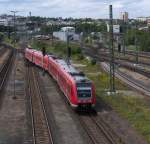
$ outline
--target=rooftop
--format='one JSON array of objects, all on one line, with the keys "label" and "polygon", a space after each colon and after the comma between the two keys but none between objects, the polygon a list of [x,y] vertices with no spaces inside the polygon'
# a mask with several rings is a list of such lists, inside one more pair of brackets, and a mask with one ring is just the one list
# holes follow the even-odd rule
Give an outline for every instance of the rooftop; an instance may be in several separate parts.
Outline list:
[{"label": "rooftop", "polygon": [[67,62],[66,62],[62,59],[57,59],[56,62],[69,74],[73,77],[76,82],[90,81],[89,80],[82,72],[80,72],[73,67],[72,65],[68,65]]}]

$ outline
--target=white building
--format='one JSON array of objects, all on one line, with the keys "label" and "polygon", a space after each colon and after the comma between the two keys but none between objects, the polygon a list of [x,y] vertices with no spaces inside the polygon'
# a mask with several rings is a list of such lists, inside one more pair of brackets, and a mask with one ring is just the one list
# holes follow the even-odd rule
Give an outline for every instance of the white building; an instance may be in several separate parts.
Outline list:
[{"label": "white building", "polygon": [[6,19],[1,19],[0,17],[0,25],[7,26],[8,26],[8,20]]},{"label": "white building", "polygon": [[79,41],[80,37],[81,36],[75,33],[75,28],[73,27],[64,27],[62,28],[61,29],[59,32],[53,32],[53,36],[63,41],[67,41],[67,38],[69,35],[71,40]]},{"label": "white building", "polygon": [[137,17],[136,20],[140,22],[146,22],[147,21],[147,17]]}]

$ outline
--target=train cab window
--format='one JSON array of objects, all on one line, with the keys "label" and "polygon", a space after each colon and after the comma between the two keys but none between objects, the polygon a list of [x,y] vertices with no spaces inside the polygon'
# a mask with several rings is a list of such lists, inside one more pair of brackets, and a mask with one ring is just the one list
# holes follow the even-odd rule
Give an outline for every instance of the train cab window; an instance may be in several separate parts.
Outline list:
[{"label": "train cab window", "polygon": [[91,83],[78,83],[77,86],[77,94],[79,99],[90,98],[92,95],[92,87]]},{"label": "train cab window", "polygon": [[85,90],[81,89],[80,91],[78,88],[77,92],[78,94],[78,98],[90,98],[91,96],[91,90]]}]

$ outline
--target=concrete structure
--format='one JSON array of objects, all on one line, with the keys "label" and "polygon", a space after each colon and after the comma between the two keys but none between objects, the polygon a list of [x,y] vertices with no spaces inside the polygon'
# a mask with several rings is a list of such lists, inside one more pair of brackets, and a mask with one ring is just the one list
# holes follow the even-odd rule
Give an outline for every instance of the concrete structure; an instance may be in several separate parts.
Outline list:
[{"label": "concrete structure", "polygon": [[[115,34],[119,34],[120,32],[120,25],[113,25],[113,33]],[[107,26],[107,32],[110,32],[110,27],[108,23]]]},{"label": "concrete structure", "polygon": [[47,26],[52,25],[62,25],[66,26],[71,25],[75,25],[75,22],[69,21],[65,21],[61,20],[60,22],[60,20],[54,21],[53,20],[46,22],[46,24]]},{"label": "concrete structure", "polygon": [[129,18],[128,12],[121,12],[120,15],[120,19],[124,21],[124,22],[128,22],[128,16]]},{"label": "concrete structure", "polygon": [[142,27],[138,28],[138,30],[143,31],[148,31],[148,26],[146,27]]},{"label": "concrete structure", "polygon": [[53,36],[63,41],[67,41],[67,38],[69,35],[71,40],[79,41],[80,37],[81,36],[75,33],[75,28],[73,27],[64,27],[60,29],[62,30],[58,32],[53,32]]}]

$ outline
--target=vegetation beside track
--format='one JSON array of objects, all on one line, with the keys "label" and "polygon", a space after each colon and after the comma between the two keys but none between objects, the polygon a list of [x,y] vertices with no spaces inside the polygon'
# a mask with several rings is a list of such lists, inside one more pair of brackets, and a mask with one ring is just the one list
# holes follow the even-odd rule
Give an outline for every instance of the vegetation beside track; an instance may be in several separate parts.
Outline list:
[{"label": "vegetation beside track", "polygon": [[89,62],[86,60],[79,61],[77,60],[74,62],[79,63],[85,65],[86,65],[86,67],[82,67],[82,71],[84,71],[87,75],[88,77],[94,81],[96,88],[96,92],[97,96],[102,98],[106,103],[111,105],[115,111],[116,111],[122,116],[127,119],[136,130],[147,139],[147,140],[150,144],[150,119],[149,115],[150,111],[150,106],[148,105],[146,100],[142,97],[137,97],[136,95],[128,93],[129,88],[127,87],[123,84],[117,79],[116,80],[116,89],[120,91],[121,90],[125,91],[126,92],[115,94],[117,95],[112,95],[108,96],[107,93],[107,92],[109,88],[109,77],[99,66],[99,64],[93,65]]},{"label": "vegetation beside track", "polygon": [[[100,64],[92,64],[92,61],[83,57],[80,50],[78,52],[79,46],[79,45],[74,44],[70,44],[73,50],[73,54],[72,58],[74,63],[83,65],[80,68],[88,77],[94,81],[96,88],[96,92],[97,96],[104,100],[107,103],[112,106],[115,111],[116,111],[122,116],[127,119],[131,124],[140,134],[144,136],[149,143],[150,143],[150,119],[149,115],[150,111],[150,107],[147,102],[143,97],[137,97],[136,95],[128,93],[129,88],[117,79],[116,80],[116,89],[119,90],[126,91],[115,95],[107,95],[107,92],[109,88],[109,75],[102,70],[99,65]],[[65,57],[66,55],[66,44],[64,43],[58,42],[60,43],[54,43],[52,47],[49,43],[37,42],[35,42],[30,45],[34,47],[34,48],[41,49],[42,45],[46,47],[48,52],[54,53],[60,56]]]},{"label": "vegetation beside track", "polygon": [[[14,44],[11,37],[10,40],[8,37],[4,35],[2,42],[9,45],[10,46],[14,47]],[[15,48],[18,48],[16,49],[20,48],[20,46],[19,42],[16,42],[15,44]]]},{"label": "vegetation beside track", "polygon": [[[35,41],[35,40],[31,42],[31,46],[34,48],[39,50],[43,47],[45,47],[48,53],[54,53],[61,57],[66,57],[67,50],[66,47],[67,46],[66,43],[62,42],[53,42],[53,45],[46,41]],[[75,44],[71,44],[72,51],[72,55],[79,55],[81,54],[81,50],[79,45],[74,43]]]}]

